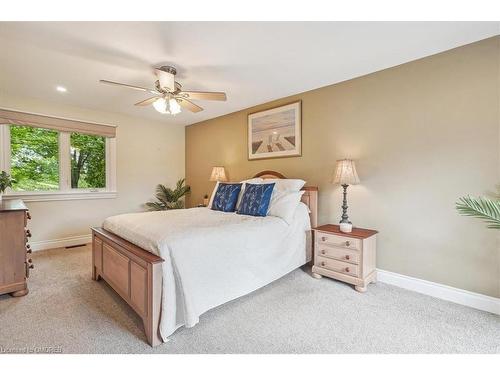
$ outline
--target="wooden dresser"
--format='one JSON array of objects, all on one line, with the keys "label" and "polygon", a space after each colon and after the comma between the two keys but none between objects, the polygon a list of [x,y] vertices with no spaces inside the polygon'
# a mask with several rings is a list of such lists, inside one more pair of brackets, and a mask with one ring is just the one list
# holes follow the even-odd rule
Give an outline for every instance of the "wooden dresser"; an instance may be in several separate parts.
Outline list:
[{"label": "wooden dresser", "polygon": [[344,233],[340,231],[339,225],[327,224],[314,229],[314,264],[312,268],[313,276],[317,278],[324,276],[330,277],[354,285],[356,290],[363,293],[369,283],[376,281],[376,237],[377,231],[368,229],[357,228],[353,228],[351,233]]},{"label": "wooden dresser", "polygon": [[19,297],[28,294],[27,279],[29,276],[29,271],[34,267],[32,261],[29,257],[31,253],[31,249],[27,239],[31,236],[30,230],[26,229],[28,221],[31,218],[27,208],[22,200],[4,200],[0,201],[0,294],[10,293],[13,297]]}]

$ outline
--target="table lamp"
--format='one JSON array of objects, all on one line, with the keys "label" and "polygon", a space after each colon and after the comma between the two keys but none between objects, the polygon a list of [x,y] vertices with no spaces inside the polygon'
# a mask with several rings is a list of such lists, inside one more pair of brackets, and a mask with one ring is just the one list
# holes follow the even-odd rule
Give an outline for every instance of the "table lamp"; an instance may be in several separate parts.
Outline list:
[{"label": "table lamp", "polygon": [[340,231],[347,233],[350,233],[352,230],[352,224],[349,220],[347,212],[348,205],[347,204],[347,186],[361,183],[357,174],[354,161],[349,159],[337,160],[335,175],[332,183],[343,187],[343,203],[342,207],[343,211],[342,218],[340,222]]},{"label": "table lamp", "polygon": [[209,182],[210,181],[224,182],[227,181],[226,173],[225,172],[225,168],[222,166],[213,166],[211,174]]},{"label": "table lamp", "polygon": [[[228,181],[227,180],[226,174],[225,172],[225,168],[222,166],[214,166],[212,169],[211,175],[209,181],[222,182]],[[204,198],[204,205],[207,206],[209,202],[209,200],[207,194]]]}]

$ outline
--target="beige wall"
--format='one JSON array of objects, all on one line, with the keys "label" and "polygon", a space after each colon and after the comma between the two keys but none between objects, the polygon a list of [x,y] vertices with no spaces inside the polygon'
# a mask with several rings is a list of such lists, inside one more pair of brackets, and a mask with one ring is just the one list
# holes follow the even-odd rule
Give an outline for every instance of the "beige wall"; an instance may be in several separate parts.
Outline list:
[{"label": "beige wall", "polygon": [[159,183],[174,185],[176,181],[184,176],[184,128],[166,123],[149,121],[119,114],[82,109],[28,98],[18,98],[0,93],[0,107],[4,107],[84,120],[114,124],[118,126],[116,142],[118,198],[106,199],[38,202],[27,203],[33,218],[29,226],[33,234],[32,241],[53,240],[87,234],[90,234],[90,226],[99,226],[106,217],[116,214],[143,210],[142,204],[153,197],[155,186]]},{"label": "beige wall", "polygon": [[[186,177],[192,188],[191,205],[201,202],[203,194],[212,192],[213,184],[208,181],[212,165],[224,165],[232,181],[246,178],[261,170],[274,169],[290,177],[301,177],[320,188],[319,223],[339,222],[342,191],[329,183],[336,159],[348,157],[356,160],[362,185],[349,187],[350,217],[356,226],[380,230],[377,263],[379,268],[500,298],[500,256],[496,233],[476,220],[459,216],[453,207],[457,198],[467,194],[478,195],[493,190],[499,181],[499,37],[496,37],[355,79],[286,98],[186,127]],[[247,114],[297,100],[302,99],[303,123],[303,157],[252,161],[247,161]]]}]

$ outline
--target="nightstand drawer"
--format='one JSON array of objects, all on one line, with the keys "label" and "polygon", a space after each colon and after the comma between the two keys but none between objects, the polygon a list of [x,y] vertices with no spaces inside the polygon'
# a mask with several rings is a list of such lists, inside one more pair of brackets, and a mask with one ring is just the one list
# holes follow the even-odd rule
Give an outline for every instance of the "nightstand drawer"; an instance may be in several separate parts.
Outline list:
[{"label": "nightstand drawer", "polygon": [[333,271],[353,276],[358,276],[358,270],[359,270],[358,266],[353,264],[332,259],[320,256],[317,256],[317,261],[315,262],[315,266],[327,269]]},{"label": "nightstand drawer", "polygon": [[317,248],[317,255],[324,257],[330,258],[356,264],[359,264],[360,258],[360,254],[358,251],[345,248],[341,248],[328,246],[324,246],[320,243]]},{"label": "nightstand drawer", "polygon": [[324,244],[331,245],[343,248],[353,249],[357,250],[361,250],[362,242],[361,240],[353,238],[329,234],[322,232],[316,232],[315,235],[316,235],[315,240],[318,245]]}]

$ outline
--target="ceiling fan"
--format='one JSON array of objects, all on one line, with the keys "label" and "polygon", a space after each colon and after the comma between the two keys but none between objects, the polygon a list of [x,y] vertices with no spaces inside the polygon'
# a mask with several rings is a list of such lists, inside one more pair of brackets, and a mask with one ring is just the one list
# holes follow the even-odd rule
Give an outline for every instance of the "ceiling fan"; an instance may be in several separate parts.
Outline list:
[{"label": "ceiling fan", "polygon": [[145,106],[152,105],[159,113],[175,115],[181,112],[181,107],[195,113],[204,109],[190,100],[207,100],[226,101],[226,94],[222,92],[186,91],[182,90],[181,84],[175,81],[175,77],[177,70],[171,66],[163,66],[159,68],[155,68],[155,74],[158,79],[155,82],[155,88],[151,89],[107,80],[100,80],[101,83],[120,86],[136,90],[152,93],[154,96],[134,104],[137,106]]}]

